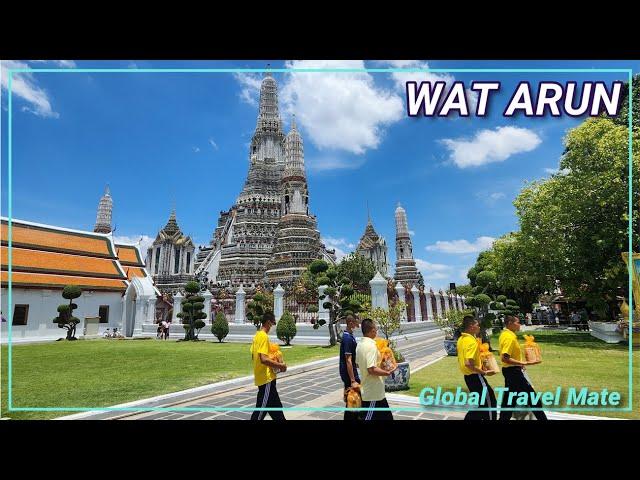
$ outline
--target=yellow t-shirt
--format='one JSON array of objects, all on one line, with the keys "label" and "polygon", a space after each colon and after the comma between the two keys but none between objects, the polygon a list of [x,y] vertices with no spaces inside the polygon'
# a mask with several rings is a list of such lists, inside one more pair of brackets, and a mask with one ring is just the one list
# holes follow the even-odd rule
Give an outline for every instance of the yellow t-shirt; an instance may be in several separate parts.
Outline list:
[{"label": "yellow t-shirt", "polygon": [[510,358],[519,361],[523,361],[522,357],[522,353],[516,334],[512,331],[508,329],[504,329],[500,335],[499,340],[499,347],[501,363],[503,368],[507,368],[515,366],[515,365],[506,364],[503,360],[503,354],[508,354]]},{"label": "yellow t-shirt", "polygon": [[467,367],[465,363],[467,359],[473,359],[475,368],[481,368],[480,352],[477,339],[473,335],[466,333],[462,333],[457,342],[457,351],[459,367],[463,375],[470,375],[476,373]]},{"label": "yellow t-shirt", "polygon": [[382,359],[381,355],[374,340],[368,337],[363,337],[358,343],[356,351],[356,363],[358,366],[361,379],[361,395],[363,401],[378,401],[385,399],[384,377],[369,374],[368,368],[375,366],[379,366]]},{"label": "yellow t-shirt", "polygon": [[254,382],[256,386],[263,385],[270,382],[276,378],[276,375],[272,368],[265,365],[260,361],[260,353],[268,355],[269,353],[269,337],[263,330],[259,330],[254,337],[252,345],[250,350],[252,355],[252,359],[254,368]]}]

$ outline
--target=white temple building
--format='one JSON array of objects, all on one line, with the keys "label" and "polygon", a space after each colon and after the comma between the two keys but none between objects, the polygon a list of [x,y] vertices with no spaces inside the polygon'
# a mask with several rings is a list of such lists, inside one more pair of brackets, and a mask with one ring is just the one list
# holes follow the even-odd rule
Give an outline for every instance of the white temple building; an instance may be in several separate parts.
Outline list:
[{"label": "white temple building", "polygon": [[[103,232],[84,231],[12,219],[10,232],[8,218],[0,217],[1,241],[1,309],[8,323],[2,323],[2,342],[8,342],[8,326],[10,321],[12,342],[57,339],[66,336],[66,330],[60,329],[54,321],[59,305],[69,303],[61,294],[65,285],[78,285],[82,290],[82,295],[73,301],[79,306],[73,313],[81,322],[76,328],[76,338],[86,333],[101,334],[108,328],[117,328],[128,336],[141,331],[143,323],[153,323],[155,316],[155,304],[159,293],[145,268],[138,245],[115,243],[111,232],[111,199],[108,188],[101,200],[95,229]],[[9,295],[9,282],[11,278],[11,295]]]}]

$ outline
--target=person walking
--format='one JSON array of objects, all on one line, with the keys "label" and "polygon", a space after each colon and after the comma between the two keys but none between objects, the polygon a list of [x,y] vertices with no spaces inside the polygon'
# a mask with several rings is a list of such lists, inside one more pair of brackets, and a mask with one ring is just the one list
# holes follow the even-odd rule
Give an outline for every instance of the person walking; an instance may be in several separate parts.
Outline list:
[{"label": "person walking", "polygon": [[[477,336],[480,331],[480,326],[478,320],[471,316],[467,315],[463,319],[462,329],[463,331],[458,340],[457,345],[457,352],[459,368],[464,377],[465,382],[470,392],[479,394],[479,399],[484,399],[481,407],[496,409],[497,403],[494,391],[487,381],[485,376],[490,376],[495,374],[495,372],[485,372],[482,368],[482,363],[480,357],[480,350]],[[480,411],[471,408],[464,417],[465,420],[497,420],[497,411]]]},{"label": "person walking", "polygon": [[[268,334],[272,326],[276,324],[275,318],[273,312],[266,312],[263,316],[261,322],[262,326],[255,335],[253,341],[251,348],[251,352],[254,370],[254,382],[258,389],[256,404],[256,408],[283,408],[276,387],[276,374],[273,369],[283,372],[285,372],[287,368],[286,364],[271,360],[269,356],[269,339]],[[265,419],[267,412],[273,420],[282,421],[286,419],[282,411],[272,410],[254,410],[250,420],[256,421]]]},{"label": "person walking", "polygon": [[361,329],[363,337],[357,348],[356,355],[356,363],[360,368],[360,372],[362,376],[361,388],[362,404],[362,408],[366,409],[362,417],[364,421],[375,420],[393,420],[393,416],[390,410],[379,410],[389,407],[385,394],[384,381],[383,377],[389,376],[395,369],[390,371],[385,370],[379,367],[382,357],[374,340],[377,335],[377,328],[373,319],[365,318],[361,324]]},{"label": "person walking", "polygon": [[535,392],[524,372],[526,365],[534,365],[542,362],[528,362],[523,360],[522,351],[517,338],[516,333],[521,327],[519,318],[514,316],[507,316],[505,319],[505,328],[499,338],[499,347],[502,364],[502,371],[505,381],[505,386],[508,390],[504,392],[501,404],[500,421],[507,421],[511,419],[513,412],[504,410],[502,408],[517,407],[521,405],[515,405],[509,399],[517,396],[510,397],[510,393],[516,393],[526,392],[528,395],[528,403],[532,408],[532,412],[538,420],[547,420],[546,414],[542,411],[540,400],[532,404],[530,394]]},{"label": "person walking", "polygon": [[[359,321],[352,315],[348,315],[346,319],[346,329],[343,334],[340,346],[339,369],[340,376],[344,386],[344,395],[345,407],[347,407],[347,393],[349,389],[360,389],[360,376],[359,378],[356,362],[356,351],[357,343],[353,333],[354,329],[359,328]],[[344,420],[358,420],[360,412],[345,410],[344,415]]]}]

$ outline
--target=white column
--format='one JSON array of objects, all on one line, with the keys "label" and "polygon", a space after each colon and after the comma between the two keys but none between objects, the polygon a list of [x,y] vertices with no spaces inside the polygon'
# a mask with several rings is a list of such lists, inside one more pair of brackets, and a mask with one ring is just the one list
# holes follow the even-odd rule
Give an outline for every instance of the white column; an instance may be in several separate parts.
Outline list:
[{"label": "white column", "polygon": [[444,300],[445,313],[449,311],[450,310],[449,299],[448,294],[447,293],[440,290],[440,292]]},{"label": "white column", "polygon": [[320,285],[318,288],[319,297],[318,314],[318,320],[324,320],[328,323],[330,319],[329,310],[323,307],[324,302],[325,304],[324,294],[325,290],[329,287],[326,285]]},{"label": "white column", "polygon": [[172,323],[175,323],[179,321],[182,322],[177,316],[177,314],[181,312],[181,302],[184,296],[179,292],[177,294],[173,296],[173,306]]},{"label": "white column", "polygon": [[204,299],[204,311],[207,315],[205,320],[206,324],[208,324],[212,323],[211,316],[211,300],[213,296],[211,292],[207,289],[202,295]]},{"label": "white column", "polygon": [[156,303],[157,299],[154,297],[147,299],[148,305],[147,310],[147,314],[144,323],[148,324],[152,324],[155,320],[156,308]]},{"label": "white column", "polygon": [[274,313],[276,321],[279,321],[282,316],[284,312],[283,305],[283,299],[285,291],[279,283],[273,292],[274,296]]},{"label": "white column", "polygon": [[[398,297],[400,302],[406,303],[405,296],[405,289],[403,285],[402,286],[400,282],[397,282],[395,289],[398,295]],[[407,321],[407,317],[406,308],[404,308],[402,314],[401,319],[402,323]]]},{"label": "white column", "polygon": [[244,323],[245,319],[245,299],[246,293],[241,285],[236,294],[236,305],[235,312],[234,323]]},{"label": "white column", "polygon": [[438,292],[434,292],[434,296],[436,301],[436,314],[438,317],[442,317],[443,316],[442,307],[440,300],[440,295]]},{"label": "white column", "polygon": [[371,304],[372,308],[383,308],[384,310],[388,310],[387,282],[378,271],[373,278],[369,283],[371,288]]},{"label": "white column", "polygon": [[462,306],[461,299],[460,295],[456,294],[455,299],[455,300],[457,307],[458,310],[462,310],[463,309]]},{"label": "white column", "polygon": [[426,321],[433,321],[434,319],[432,304],[431,291],[430,289],[425,288],[425,295],[427,314],[428,319],[423,319]]},{"label": "white column", "polygon": [[465,296],[463,296],[465,295],[461,296],[461,300],[463,308],[464,309],[466,309]]},{"label": "white column", "polygon": [[414,284],[411,289],[412,295],[413,295],[414,303],[415,321],[418,322],[422,321],[422,317],[420,304],[420,300],[419,291],[418,289]]}]

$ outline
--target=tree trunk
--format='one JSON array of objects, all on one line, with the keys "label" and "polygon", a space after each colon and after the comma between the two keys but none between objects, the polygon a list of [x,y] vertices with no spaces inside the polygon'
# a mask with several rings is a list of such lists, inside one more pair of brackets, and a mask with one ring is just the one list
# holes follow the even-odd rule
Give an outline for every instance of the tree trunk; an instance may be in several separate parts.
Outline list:
[{"label": "tree trunk", "polygon": [[336,342],[335,323],[336,319],[335,318],[336,314],[332,311],[330,311],[330,319],[328,323],[330,338],[330,346],[332,346],[336,345],[337,341]]}]

